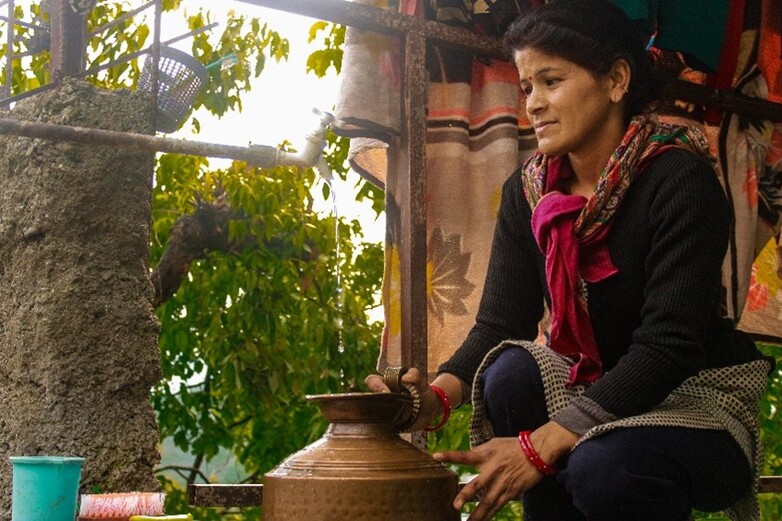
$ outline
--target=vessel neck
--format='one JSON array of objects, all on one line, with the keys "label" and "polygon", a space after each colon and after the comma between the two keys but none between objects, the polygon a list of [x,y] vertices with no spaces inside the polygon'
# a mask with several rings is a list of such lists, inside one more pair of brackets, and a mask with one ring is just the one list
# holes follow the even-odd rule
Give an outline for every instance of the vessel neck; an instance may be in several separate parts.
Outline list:
[{"label": "vessel neck", "polygon": [[392,424],[383,422],[379,423],[345,422],[336,422],[330,424],[326,432],[326,436],[350,436],[373,437],[381,438],[398,436],[398,433]]}]

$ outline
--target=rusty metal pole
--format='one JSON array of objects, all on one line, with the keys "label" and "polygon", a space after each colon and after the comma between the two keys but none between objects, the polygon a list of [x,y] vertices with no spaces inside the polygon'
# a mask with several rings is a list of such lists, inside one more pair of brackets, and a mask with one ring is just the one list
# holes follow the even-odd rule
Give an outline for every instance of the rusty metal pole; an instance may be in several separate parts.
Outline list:
[{"label": "rusty metal pole", "polygon": [[150,74],[152,90],[151,101],[152,129],[158,129],[158,110],[157,112],[159,93],[159,70],[161,43],[162,19],[162,13],[163,9],[162,0],[154,0],[154,20],[153,41],[151,55],[151,67]]},{"label": "rusty metal pole", "polygon": [[52,81],[57,82],[66,76],[78,74],[84,70],[85,66],[86,44],[86,17],[75,13],[66,0],[51,0],[51,71]]},{"label": "rusty metal pole", "polygon": [[[417,368],[427,374],[433,373],[435,368],[429,366],[428,354],[427,273],[426,136],[426,102],[427,92],[426,69],[426,38],[423,34],[410,32],[405,35],[405,69],[402,105],[402,130],[400,138],[400,161],[396,162],[397,190],[390,195],[400,201],[401,229],[399,248],[401,277],[401,352],[403,365]],[[412,433],[409,441],[423,451],[427,450],[427,436],[425,432]]]},{"label": "rusty metal pole", "polygon": [[5,70],[5,82],[4,89],[5,97],[10,97],[12,93],[13,65],[13,45],[15,36],[14,25],[14,17],[15,5],[14,0],[8,0],[8,15],[7,46]]},{"label": "rusty metal pole", "polygon": [[400,191],[394,196],[401,204],[401,238],[399,246],[401,275],[402,349],[402,363],[429,372],[428,361],[426,270],[427,255],[426,166],[426,102],[427,88],[425,64],[426,38],[420,34],[408,33],[405,38],[405,72],[403,92],[401,148],[404,160],[397,165],[397,174]]}]

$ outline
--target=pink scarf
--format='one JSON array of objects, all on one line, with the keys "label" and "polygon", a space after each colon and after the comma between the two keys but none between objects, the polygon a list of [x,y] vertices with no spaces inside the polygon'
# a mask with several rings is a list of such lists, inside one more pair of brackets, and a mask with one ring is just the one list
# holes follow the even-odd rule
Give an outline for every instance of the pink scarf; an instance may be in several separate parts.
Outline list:
[{"label": "pink scarf", "polygon": [[562,193],[560,189],[562,180],[573,174],[565,158],[550,158],[538,152],[524,164],[522,172],[525,195],[532,209],[532,230],[538,244],[546,259],[546,276],[551,302],[551,321],[550,348],[573,360],[569,384],[582,384],[594,382],[604,373],[588,310],[586,284],[599,282],[618,272],[611,259],[606,241],[612,218],[631,185],[652,157],[668,148],[675,147],[685,148],[713,161],[706,139],[697,129],[660,123],[641,116],[633,119],[625,135],[601,174],[594,192],[590,198]]}]

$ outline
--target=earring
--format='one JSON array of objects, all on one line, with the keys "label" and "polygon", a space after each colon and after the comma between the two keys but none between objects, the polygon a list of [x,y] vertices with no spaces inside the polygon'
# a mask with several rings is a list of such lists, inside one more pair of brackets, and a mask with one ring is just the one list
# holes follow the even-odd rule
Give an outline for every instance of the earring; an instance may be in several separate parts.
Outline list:
[{"label": "earring", "polygon": [[621,93],[612,93],[611,100],[615,103],[617,103],[621,101],[624,96],[628,93],[628,89],[626,85],[625,87],[622,88]]}]

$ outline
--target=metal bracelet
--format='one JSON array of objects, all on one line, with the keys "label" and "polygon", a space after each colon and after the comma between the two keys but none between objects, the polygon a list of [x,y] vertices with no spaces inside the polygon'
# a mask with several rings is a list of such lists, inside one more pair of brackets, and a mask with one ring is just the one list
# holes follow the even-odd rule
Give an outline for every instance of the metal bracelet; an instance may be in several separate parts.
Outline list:
[{"label": "metal bracelet", "polygon": [[414,384],[402,383],[403,392],[409,394],[412,398],[412,405],[410,414],[406,420],[398,424],[397,427],[400,432],[408,431],[413,425],[417,421],[421,405],[421,395],[418,389]]},{"label": "metal bracelet", "polygon": [[387,366],[384,372],[383,377],[386,384],[392,392],[406,394],[412,396],[412,404],[409,416],[403,421],[396,426],[401,433],[407,430],[416,422],[420,411],[421,403],[421,395],[418,389],[415,385],[406,383],[401,381],[402,376],[410,369],[403,366]]}]

